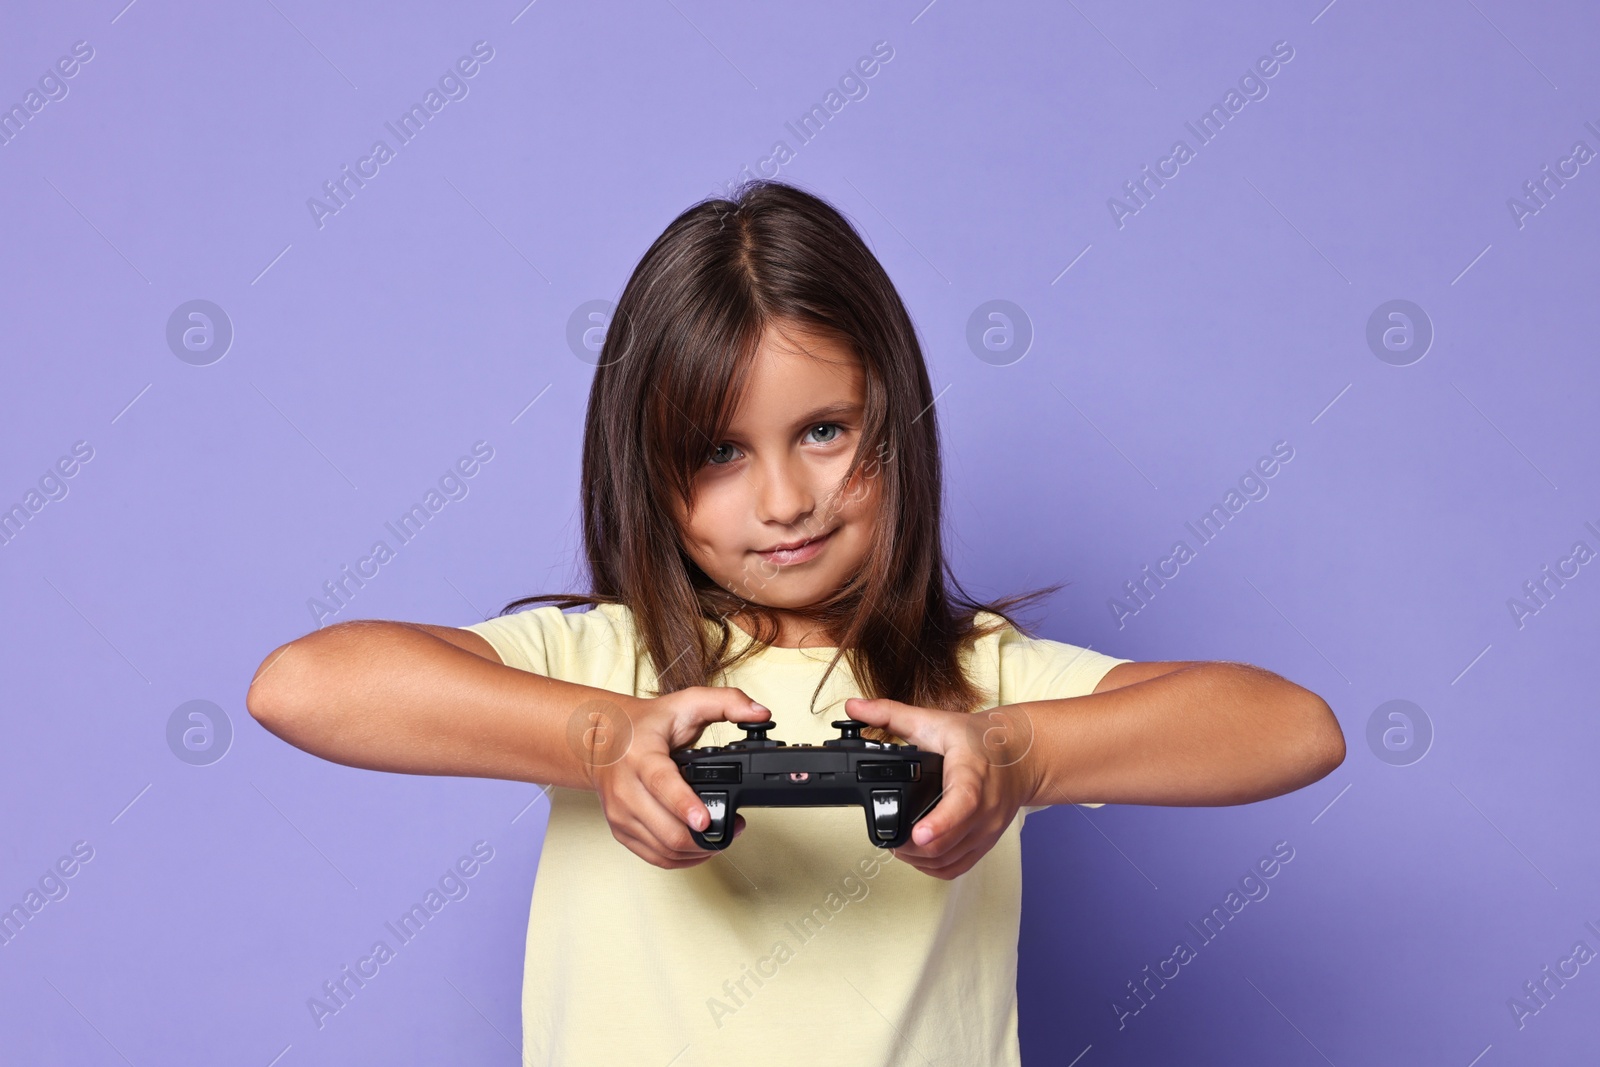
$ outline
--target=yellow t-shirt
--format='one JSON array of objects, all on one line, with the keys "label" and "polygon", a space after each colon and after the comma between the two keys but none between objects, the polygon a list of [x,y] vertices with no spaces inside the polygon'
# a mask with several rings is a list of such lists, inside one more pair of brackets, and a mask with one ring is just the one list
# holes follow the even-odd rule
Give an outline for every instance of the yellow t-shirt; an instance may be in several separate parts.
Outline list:
[{"label": "yellow t-shirt", "polygon": [[[1016,966],[1021,897],[1020,828],[1026,808],[978,864],[954,880],[931,878],[869,842],[861,808],[742,808],[747,828],[728,849],[692,869],[663,870],[634,855],[612,836],[595,792],[558,787],[550,790],[550,813],[532,897],[521,991],[525,1064],[715,1067],[746,1062],[774,1065],[1018,1065]],[[464,627],[486,638],[508,666],[629,695],[649,695],[657,680],[625,606],[603,605],[587,612],[540,607]],[[844,717],[843,699],[861,694],[842,657],[811,714],[808,701],[834,651],[770,648],[714,681],[739,688],[772,711],[772,737],[793,744],[818,744],[838,735],[828,722]],[[966,670],[993,705],[1087,695],[1120,658],[1061,642],[1027,638],[1010,626],[975,643]],[[730,723],[709,725],[698,745],[726,744],[744,735]],[[735,626],[736,650],[750,639]]]}]

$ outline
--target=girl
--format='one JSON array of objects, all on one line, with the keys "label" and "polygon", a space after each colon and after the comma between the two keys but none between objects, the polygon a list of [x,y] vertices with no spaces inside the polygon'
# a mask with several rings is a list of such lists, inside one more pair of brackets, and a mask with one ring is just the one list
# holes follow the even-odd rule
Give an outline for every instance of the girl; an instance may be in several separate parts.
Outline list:
[{"label": "girl", "polygon": [[[591,387],[582,463],[583,522],[592,593],[527,596],[490,620],[461,628],[371,620],[331,625],[273,651],[248,690],[250,713],[285,741],[338,763],[397,772],[496,777],[549,785],[550,809],[527,930],[522,1009],[525,1062],[589,1065],[858,1064],[1018,1064],[1015,963],[1021,891],[1020,830],[1026,813],[1051,804],[1227,805],[1269,798],[1317,781],[1342,762],[1345,742],[1330,707],[1314,694],[1265,670],[1230,662],[1134,662],[1024,633],[1010,613],[1056,586],[986,604],[971,600],[946,568],[941,541],[941,464],[933,393],[912,322],[885,272],[847,220],[820,199],[786,184],[759,180],[683,212],[647,250],[620,298]],[[738,723],[772,722],[772,737],[815,745],[838,734],[829,722],[846,716],[943,756],[944,795],[893,853],[870,845],[859,808],[751,808],[738,817],[729,850],[702,852],[689,835],[709,818],[668,754],[678,748],[739,740]]]}]

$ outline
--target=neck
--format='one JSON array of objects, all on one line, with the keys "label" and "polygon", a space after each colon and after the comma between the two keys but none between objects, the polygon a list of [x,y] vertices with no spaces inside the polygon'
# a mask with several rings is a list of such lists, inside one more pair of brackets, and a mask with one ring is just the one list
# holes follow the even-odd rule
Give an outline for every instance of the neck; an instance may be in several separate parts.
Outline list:
[{"label": "neck", "polygon": [[[812,618],[780,609],[770,609],[776,617],[779,624],[779,633],[771,643],[774,647],[801,648],[835,647],[836,643]],[[755,621],[748,614],[741,613],[729,618],[731,622],[747,635],[753,638],[756,627]]]}]

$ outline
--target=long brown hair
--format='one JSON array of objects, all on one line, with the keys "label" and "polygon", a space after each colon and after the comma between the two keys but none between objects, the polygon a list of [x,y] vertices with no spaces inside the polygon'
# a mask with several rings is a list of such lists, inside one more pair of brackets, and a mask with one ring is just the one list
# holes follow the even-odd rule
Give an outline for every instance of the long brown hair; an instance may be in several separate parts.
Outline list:
[{"label": "long brown hair", "polygon": [[[849,473],[880,478],[879,511],[868,554],[857,574],[825,601],[806,610],[839,647],[811,700],[844,655],[863,694],[933,708],[972,712],[983,697],[960,668],[963,646],[1010,623],[1027,632],[1009,613],[1026,602],[1050,595],[1063,583],[983,604],[965,594],[944,557],[941,541],[942,472],[934,397],[913,323],[884,269],[843,215],[817,196],[780,181],[755,178],[724,198],[705,199],[679,214],[644,254],[620,297],[601,349],[587,409],[581,472],[583,529],[592,593],[531,595],[508,603],[501,614],[541,601],[567,608],[613,602],[630,608],[640,639],[658,670],[658,695],[704,684],[734,663],[730,615],[757,623],[747,655],[767,646],[780,631],[776,615],[710,579],[682,548],[675,514],[692,498],[692,481],[731,420],[748,370],[767,328],[791,325],[837,339],[860,360],[866,379],[863,433]],[[976,622],[979,610],[1000,616],[984,627]]]}]

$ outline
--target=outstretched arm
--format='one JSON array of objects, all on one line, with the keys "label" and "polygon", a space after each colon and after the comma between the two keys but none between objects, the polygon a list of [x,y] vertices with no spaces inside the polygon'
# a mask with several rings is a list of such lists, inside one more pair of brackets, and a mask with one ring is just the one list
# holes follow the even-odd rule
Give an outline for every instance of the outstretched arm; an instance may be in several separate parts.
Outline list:
[{"label": "outstretched arm", "polygon": [[944,753],[943,799],[913,830],[913,843],[896,852],[924,872],[951,879],[968,869],[992,847],[1022,807],[1085,802],[1201,806],[1242,804],[1277,796],[1317,781],[1341,764],[1345,754],[1344,736],[1329,706],[1317,695],[1271,672],[1240,662],[1126,663],[1113,667],[1090,695],[1013,704],[969,715],[916,707],[891,700],[849,699],[846,710],[851,717],[883,727],[921,747]]},{"label": "outstretched arm", "polygon": [[566,740],[566,729],[575,708],[603,694],[588,687],[507,668],[487,641],[472,631],[417,623],[356,619],[322,628],[276,649],[260,665],[246,695],[247,709],[264,727],[288,743],[327,760],[355,767],[402,773],[487,777],[581,788],[590,787],[592,769]]},{"label": "outstretched arm", "polygon": [[[394,772],[498,778],[596,791],[614,837],[642,858],[663,868],[687,867],[709,860],[715,853],[696,847],[688,830],[707,827],[709,814],[670,757],[671,750],[693,744],[708,723],[763,721],[771,714],[735,687],[692,687],[659,697],[636,697],[504,666],[492,646],[474,631],[416,623],[361,620],[334,624],[277,648],[260,666],[245,696],[249,712],[267,729],[292,745],[328,760],[355,767]],[[736,816],[735,836],[745,824]]]},{"label": "outstretched arm", "polygon": [[1011,705],[1006,711],[1028,719],[1034,727],[1033,747],[1020,762],[1029,805],[1092,802],[1198,806],[1250,803],[1290,792],[1321,779],[1342,763],[1346,751],[1343,733],[1329,706],[1320,697],[1272,672],[1244,663],[1210,662],[1128,663],[1113,667],[1089,696]]}]

